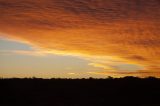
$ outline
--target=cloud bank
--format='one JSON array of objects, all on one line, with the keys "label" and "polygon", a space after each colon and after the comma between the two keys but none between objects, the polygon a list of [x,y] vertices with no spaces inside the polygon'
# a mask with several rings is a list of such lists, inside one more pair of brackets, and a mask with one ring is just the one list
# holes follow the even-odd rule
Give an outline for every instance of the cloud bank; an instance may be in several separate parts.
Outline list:
[{"label": "cloud bank", "polygon": [[[114,70],[116,72],[121,74],[123,72],[118,72],[119,68],[114,68],[119,64],[136,64],[136,74],[144,75],[142,74],[144,73],[148,75],[160,76],[159,71],[160,73],[160,34],[160,1],[158,0],[40,0],[36,1],[30,0],[0,0],[0,32],[8,37],[16,39],[20,39],[34,45],[49,51],[57,51],[61,54],[81,55],[83,58],[88,59],[94,63],[98,64],[102,68],[106,67],[110,67],[108,70]],[[140,66],[144,67],[144,70],[138,70]],[[105,72],[107,72],[107,68]]]}]

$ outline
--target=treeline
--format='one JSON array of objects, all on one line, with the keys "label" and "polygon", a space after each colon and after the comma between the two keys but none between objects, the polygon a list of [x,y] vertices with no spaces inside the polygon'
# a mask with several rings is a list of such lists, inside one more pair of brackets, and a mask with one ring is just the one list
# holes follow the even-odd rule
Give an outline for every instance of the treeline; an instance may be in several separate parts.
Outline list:
[{"label": "treeline", "polygon": [[142,78],[140,77],[128,76],[124,77],[120,77],[118,78],[109,76],[105,78],[96,78],[92,77],[84,78],[46,78],[32,77],[18,78],[19,77],[7,78],[0,77],[0,80],[9,80],[7,79],[11,80],[20,79],[22,80],[29,79],[44,80],[108,80],[115,79],[113,80],[126,79],[137,79],[141,80],[139,79],[144,80],[159,80],[160,78],[151,76]]},{"label": "treeline", "polygon": [[115,78],[110,77],[101,79],[92,78],[72,79],[55,78],[47,79],[38,78],[32,77],[34,78],[1,78],[0,81],[0,106],[6,106],[10,105],[15,106],[116,106],[120,105],[125,106],[160,106],[160,79],[152,77],[144,78],[133,77]]}]

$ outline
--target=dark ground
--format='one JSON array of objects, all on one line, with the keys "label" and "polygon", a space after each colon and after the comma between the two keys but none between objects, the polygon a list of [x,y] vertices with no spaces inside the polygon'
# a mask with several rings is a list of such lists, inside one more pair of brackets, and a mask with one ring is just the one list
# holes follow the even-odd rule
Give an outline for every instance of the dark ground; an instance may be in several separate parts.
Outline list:
[{"label": "dark ground", "polygon": [[35,78],[29,79],[20,79],[16,78],[12,79],[0,79],[0,106],[122,106],[160,106],[160,79],[152,78],[153,77],[143,79],[132,77],[127,77],[123,78],[115,79],[110,78],[106,79],[91,79],[93,78],[87,79],[39,79]]}]

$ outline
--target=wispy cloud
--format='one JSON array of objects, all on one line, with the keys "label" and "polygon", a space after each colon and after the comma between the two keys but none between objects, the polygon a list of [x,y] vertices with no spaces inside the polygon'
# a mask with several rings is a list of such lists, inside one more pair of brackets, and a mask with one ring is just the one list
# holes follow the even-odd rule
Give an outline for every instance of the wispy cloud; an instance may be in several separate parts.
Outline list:
[{"label": "wispy cloud", "polygon": [[0,50],[0,55],[23,55],[36,56],[45,56],[49,54],[50,53],[42,51],[38,51],[32,50],[34,51],[30,50]]}]

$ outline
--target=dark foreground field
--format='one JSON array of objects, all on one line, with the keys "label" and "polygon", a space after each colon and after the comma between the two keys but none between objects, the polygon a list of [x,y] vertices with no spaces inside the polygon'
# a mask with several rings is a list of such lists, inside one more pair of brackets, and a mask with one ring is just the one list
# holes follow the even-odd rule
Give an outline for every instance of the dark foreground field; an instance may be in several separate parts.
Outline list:
[{"label": "dark foreground field", "polygon": [[107,79],[91,79],[93,78],[87,79],[35,79],[37,78],[29,79],[0,79],[0,106],[122,106],[160,106],[160,79],[152,78],[148,78],[142,79],[131,77],[124,77],[126,78],[114,79],[111,78]]}]

